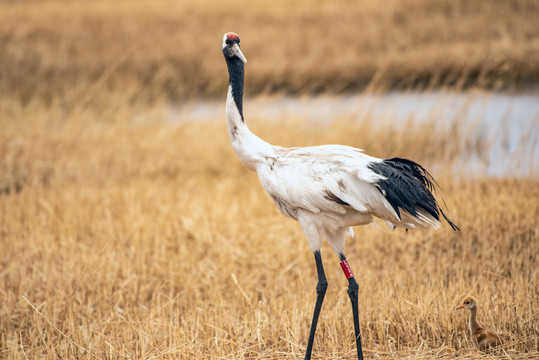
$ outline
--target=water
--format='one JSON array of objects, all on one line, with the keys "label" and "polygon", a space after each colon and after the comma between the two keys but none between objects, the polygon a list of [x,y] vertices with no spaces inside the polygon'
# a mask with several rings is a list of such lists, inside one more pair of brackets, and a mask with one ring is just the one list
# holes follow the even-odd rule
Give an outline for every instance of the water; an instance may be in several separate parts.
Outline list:
[{"label": "water", "polygon": [[[252,98],[245,100],[244,111],[248,119],[262,119],[267,120],[288,118],[310,122],[318,122],[331,121],[337,118],[345,118],[359,121],[367,119],[376,119],[376,124],[395,126],[400,131],[405,131],[404,125],[414,124],[419,126],[423,123],[434,121],[442,128],[456,124],[464,128],[465,132],[469,136],[468,141],[477,141],[477,146],[468,148],[462,155],[455,172],[462,174],[490,176],[539,176],[539,93],[515,94],[472,92],[462,93],[435,92],[423,93],[409,93],[395,92],[384,94],[366,94],[335,96]],[[223,101],[193,102],[171,107],[168,115],[172,122],[183,121],[224,121],[225,106]]]}]

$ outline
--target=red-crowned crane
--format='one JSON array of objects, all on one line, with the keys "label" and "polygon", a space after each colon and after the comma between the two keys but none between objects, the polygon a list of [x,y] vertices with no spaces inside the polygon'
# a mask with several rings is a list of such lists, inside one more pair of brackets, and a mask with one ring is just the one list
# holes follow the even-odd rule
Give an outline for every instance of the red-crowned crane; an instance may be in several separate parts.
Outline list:
[{"label": "red-crowned crane", "polygon": [[340,259],[340,264],[348,281],[348,294],[351,299],[358,357],[363,360],[358,313],[358,285],[344,254],[345,236],[353,236],[352,226],[371,223],[375,217],[382,219],[392,229],[399,227],[407,229],[424,228],[438,228],[441,214],[454,230],[459,230],[443,213],[431,192],[435,182],[429,173],[419,164],[403,158],[380,159],[363,154],[360,149],[339,145],[328,145],[308,147],[286,148],[269,144],[252,133],[244,121],[243,106],[244,66],[246,59],[240,49],[240,39],[236,33],[226,33],[223,38],[222,49],[228,67],[229,83],[226,105],[226,116],[228,131],[233,148],[240,160],[248,169],[256,171],[262,185],[283,214],[298,221],[314,253],[318,276],[317,295],[305,357],[310,360],[318,320],[327,286],[320,250],[323,237],[327,240]]}]

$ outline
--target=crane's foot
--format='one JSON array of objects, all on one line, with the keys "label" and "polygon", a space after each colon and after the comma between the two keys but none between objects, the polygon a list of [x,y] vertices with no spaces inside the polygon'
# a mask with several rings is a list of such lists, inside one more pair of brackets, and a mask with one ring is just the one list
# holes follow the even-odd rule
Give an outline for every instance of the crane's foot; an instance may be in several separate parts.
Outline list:
[{"label": "crane's foot", "polygon": [[309,337],[308,343],[305,355],[305,360],[310,360],[311,357],[315,334],[320,313],[321,309],[328,285],[322,263],[321,255],[319,251],[314,252],[317,269],[318,277],[318,281],[316,289],[317,293],[317,298],[313,315]]},{"label": "crane's foot", "polygon": [[354,277],[350,277],[352,278],[348,279],[349,283],[347,292],[351,300],[352,306],[355,333],[356,339],[356,343],[358,356],[358,360],[363,360],[363,356],[361,340],[360,328],[359,324],[358,303],[358,291],[359,287]]},{"label": "crane's foot", "polygon": [[363,356],[361,340],[359,321],[358,304],[358,292],[359,288],[358,284],[355,279],[352,271],[344,255],[345,254],[340,254],[341,263],[340,263],[344,273],[348,280],[348,288],[347,292],[350,298],[352,305],[353,318],[354,322],[354,327],[356,339],[356,343],[358,356],[358,360],[363,360]]}]

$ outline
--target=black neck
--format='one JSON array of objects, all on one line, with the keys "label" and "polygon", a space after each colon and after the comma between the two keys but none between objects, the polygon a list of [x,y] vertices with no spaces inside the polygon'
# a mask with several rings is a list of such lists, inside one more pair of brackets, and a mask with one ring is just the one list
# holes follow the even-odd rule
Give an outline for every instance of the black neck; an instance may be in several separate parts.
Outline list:
[{"label": "black neck", "polygon": [[232,95],[241,117],[242,121],[244,121],[243,116],[243,98],[244,76],[244,63],[237,57],[233,57],[231,58],[226,58],[228,68],[229,76],[229,84],[232,89]]}]

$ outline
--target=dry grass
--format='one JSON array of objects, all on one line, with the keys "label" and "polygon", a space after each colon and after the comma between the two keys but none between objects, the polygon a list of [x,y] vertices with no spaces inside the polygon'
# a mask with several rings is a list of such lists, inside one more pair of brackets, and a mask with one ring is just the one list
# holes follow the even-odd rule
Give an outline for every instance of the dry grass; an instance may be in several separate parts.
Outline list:
[{"label": "dry grass", "polygon": [[[297,224],[282,217],[262,190],[255,175],[242,168],[231,149],[223,120],[202,123],[172,124],[164,119],[160,105],[146,110],[144,121],[140,117],[141,109],[112,106],[67,112],[61,107],[20,107],[12,102],[2,102],[1,125],[0,265],[0,357],[12,359],[40,358],[119,359],[123,358],[170,359],[216,358],[233,359],[273,359],[300,358],[304,350],[315,296],[315,268],[312,254]],[[436,172],[450,214],[463,231],[455,234],[447,226],[438,232],[387,232],[364,226],[348,244],[347,254],[360,283],[360,318],[367,358],[503,358],[522,359],[539,356],[539,274],[537,270],[539,247],[539,183],[537,179],[455,179],[450,172]],[[337,142],[363,147],[376,156],[404,155],[423,162],[429,169],[437,162],[459,158],[454,133],[438,133],[433,129],[409,128],[406,137],[396,137],[389,129],[370,127],[371,118],[357,124],[339,121],[324,130],[300,124],[252,123],[252,128],[263,137],[279,144]],[[345,279],[329,246],[322,248],[330,284],[315,345],[317,359],[354,359],[353,326]],[[475,294],[482,303],[481,320],[512,338],[504,354],[480,355],[467,340],[464,314],[450,312],[464,294]],[[285,129],[275,133],[275,125]]]},{"label": "dry grass", "polygon": [[[97,1],[89,6],[79,1],[0,2],[0,357],[8,359],[283,359],[302,358],[314,302],[316,277],[313,257],[297,223],[283,218],[262,190],[255,175],[242,168],[230,146],[223,118],[201,123],[171,123],[166,116],[166,100],[226,94],[226,71],[219,47],[222,33],[232,30],[240,33],[248,61],[247,90],[252,93],[340,91],[366,88],[469,86],[496,88],[537,80],[539,51],[536,1],[500,1],[490,4],[471,1],[386,1],[383,8],[376,2],[298,2],[264,1],[255,6],[245,2]],[[366,356],[372,359],[539,358],[539,180],[535,178],[458,178],[448,169],[472,146],[483,141],[457,127],[406,127],[405,137],[388,126],[372,126],[376,119],[366,118],[358,122],[335,118],[331,124],[308,125],[301,122],[252,122],[251,129],[270,142],[283,145],[342,143],[363,148],[376,157],[406,156],[435,171],[452,218],[463,231],[389,232],[369,227],[357,229],[355,239],[348,242],[347,255],[360,284],[360,317]],[[322,248],[329,284],[315,344],[315,359],[354,359],[353,326],[345,279],[329,246]],[[486,325],[510,336],[510,342],[501,353],[479,354],[465,335],[465,314],[450,312],[464,294],[474,294],[482,304],[480,316]]]},{"label": "dry grass", "polygon": [[173,99],[222,94],[227,80],[220,50],[222,34],[233,30],[241,35],[249,65],[247,82],[249,93],[276,92],[295,93],[329,91],[351,91],[360,89],[415,88],[419,89],[447,86],[458,89],[473,86],[484,88],[522,87],[536,84],[539,78],[539,6],[536,0],[507,0],[491,2],[462,0],[388,0],[382,5],[376,1],[296,1],[292,4],[279,0],[264,0],[253,3],[241,0],[227,1],[181,2],[168,0],[144,1],[92,1],[91,6],[85,1],[55,1],[0,2],[0,94],[13,94],[26,102],[37,97],[50,102],[70,103],[97,96],[95,83],[101,93],[116,90],[128,92],[138,101],[152,101],[164,95]]}]

